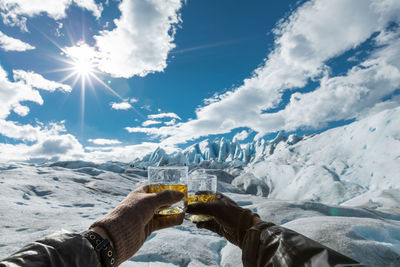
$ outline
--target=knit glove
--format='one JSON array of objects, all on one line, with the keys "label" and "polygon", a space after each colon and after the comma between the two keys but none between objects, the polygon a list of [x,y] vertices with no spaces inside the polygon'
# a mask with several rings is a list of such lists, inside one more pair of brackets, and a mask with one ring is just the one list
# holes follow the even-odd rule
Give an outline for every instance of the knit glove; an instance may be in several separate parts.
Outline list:
[{"label": "knit glove", "polygon": [[251,228],[255,223],[259,221],[259,215],[255,214],[250,210],[241,208],[230,198],[218,192],[216,193],[216,201],[212,202],[192,204],[188,206],[187,212],[193,214],[197,214],[213,216],[213,219],[205,222],[200,222],[196,223],[198,228],[204,228],[212,231],[224,237],[232,243],[242,248],[243,240],[247,230]]},{"label": "knit glove", "polygon": [[117,266],[134,255],[144,243],[146,239],[153,231],[181,224],[184,218],[184,213],[173,215],[155,215],[155,211],[162,207],[171,205],[181,200],[184,196],[183,192],[168,190],[157,193],[149,193],[149,186],[145,185],[133,191],[110,213],[93,223],[89,228],[100,227],[104,229],[113,244],[116,254],[116,264]]}]

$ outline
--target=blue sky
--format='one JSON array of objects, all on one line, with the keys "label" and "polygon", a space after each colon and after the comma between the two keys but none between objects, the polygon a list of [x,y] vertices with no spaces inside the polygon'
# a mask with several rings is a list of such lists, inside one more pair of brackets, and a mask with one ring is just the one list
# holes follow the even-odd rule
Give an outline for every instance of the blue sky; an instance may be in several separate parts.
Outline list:
[{"label": "blue sky", "polygon": [[400,70],[400,3],[396,1],[344,1],[217,1],[158,1],[142,0],[76,1],[28,0],[0,0],[1,17],[0,30],[0,154],[0,160],[50,160],[63,159],[118,160],[128,161],[161,146],[170,152],[202,139],[220,136],[237,139],[244,143],[260,138],[271,138],[279,131],[302,134],[318,132],[353,121],[381,110],[399,106]]}]

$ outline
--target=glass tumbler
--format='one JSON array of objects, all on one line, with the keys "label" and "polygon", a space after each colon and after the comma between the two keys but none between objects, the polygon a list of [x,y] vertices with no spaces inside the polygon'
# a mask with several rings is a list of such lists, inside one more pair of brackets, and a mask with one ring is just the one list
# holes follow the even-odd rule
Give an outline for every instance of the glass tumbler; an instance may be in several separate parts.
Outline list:
[{"label": "glass tumbler", "polygon": [[148,167],[148,181],[150,186],[149,193],[157,193],[166,190],[175,190],[183,192],[185,196],[182,200],[168,207],[163,207],[156,211],[156,214],[163,215],[169,215],[182,213],[186,211],[187,203],[187,195],[188,173],[188,167],[184,166],[178,166],[174,167]]},{"label": "glass tumbler", "polygon": [[[203,202],[211,202],[215,201],[216,197],[217,185],[217,176],[204,173],[196,173],[190,174],[188,184],[188,205]],[[201,215],[192,215],[188,218],[193,222],[201,222],[211,220],[213,216]]]}]

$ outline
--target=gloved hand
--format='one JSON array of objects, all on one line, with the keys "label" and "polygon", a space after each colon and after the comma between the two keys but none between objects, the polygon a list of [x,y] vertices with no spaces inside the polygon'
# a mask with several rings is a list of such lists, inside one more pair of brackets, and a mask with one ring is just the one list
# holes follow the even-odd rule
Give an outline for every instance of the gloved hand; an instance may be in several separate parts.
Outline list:
[{"label": "gloved hand", "polygon": [[247,230],[257,223],[262,222],[259,218],[259,215],[255,214],[250,209],[244,209],[239,206],[230,198],[218,192],[216,193],[216,202],[200,203],[193,204],[188,206],[187,212],[193,214],[199,214],[212,216],[215,218],[209,221],[196,223],[198,228],[204,228],[212,231],[224,237],[232,243],[242,248],[242,243]]},{"label": "gloved hand", "polygon": [[181,200],[184,196],[183,192],[168,190],[157,193],[149,193],[149,186],[145,185],[133,191],[110,213],[93,223],[89,228],[101,227],[106,233],[112,243],[116,253],[116,264],[117,266],[134,255],[144,243],[146,239],[153,231],[181,224],[184,218],[184,213],[173,215],[155,215],[155,211],[164,206],[168,206]]}]

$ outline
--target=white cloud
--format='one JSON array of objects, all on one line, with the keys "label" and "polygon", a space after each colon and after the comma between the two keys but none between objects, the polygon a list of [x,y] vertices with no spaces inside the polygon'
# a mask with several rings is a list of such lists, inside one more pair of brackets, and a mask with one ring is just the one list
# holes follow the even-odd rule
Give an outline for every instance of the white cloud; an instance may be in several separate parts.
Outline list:
[{"label": "white cloud", "polygon": [[25,144],[15,144],[17,145],[0,143],[0,162],[20,161],[24,161],[29,160],[30,156],[29,155],[31,151],[31,147]]},{"label": "white cloud", "polygon": [[27,107],[23,107],[19,102],[27,101],[31,101],[41,105],[43,104],[43,100],[38,91],[29,86],[22,82],[12,82],[8,80],[8,75],[6,71],[0,66],[0,119],[5,119],[9,115],[10,111],[15,109],[17,113],[22,114],[27,114]]},{"label": "white cloud", "polygon": [[0,119],[0,134],[9,138],[18,139],[26,141],[34,141],[38,140],[39,137],[41,132],[41,128],[38,126],[35,127],[31,125],[22,125],[17,122]]},{"label": "white cloud", "polygon": [[25,116],[29,113],[30,109],[26,106],[21,105],[21,104],[18,103],[14,105],[13,111],[19,115],[21,116]]},{"label": "white cloud", "polygon": [[0,134],[9,138],[11,138],[26,141],[37,141],[43,139],[45,139],[50,136],[56,136],[62,133],[66,133],[66,129],[64,125],[65,121],[57,122],[50,123],[45,126],[40,123],[39,122],[37,126],[33,126],[29,124],[21,124],[17,122],[0,119]]},{"label": "white cloud", "polygon": [[180,21],[180,16],[179,11],[182,5],[181,0],[167,0],[163,1],[145,0],[140,1],[128,0],[123,0],[119,6],[122,16],[114,21],[116,27],[112,30],[103,30],[100,35],[94,36],[96,44],[93,49],[97,51],[96,58],[96,67],[101,71],[110,74],[115,77],[123,77],[128,78],[135,75],[140,76],[144,76],[150,73],[163,71],[167,65],[166,61],[169,53],[175,46],[174,42],[175,27]]},{"label": "white cloud", "polygon": [[58,20],[66,17],[66,9],[73,4],[74,4],[93,13],[96,18],[100,17],[102,10],[101,5],[97,5],[94,0],[22,0],[0,0],[0,6],[1,14],[3,18],[3,23],[7,25],[14,26],[19,26],[23,30],[27,31],[26,25],[27,17],[32,17],[40,15],[44,13],[48,16],[54,19]]},{"label": "white cloud", "polygon": [[114,139],[107,139],[99,138],[97,139],[88,139],[88,141],[94,144],[99,145],[115,145],[120,144],[122,143],[118,140]]},{"label": "white cloud", "polygon": [[159,124],[163,123],[161,121],[151,120],[146,120],[148,121],[144,121],[142,124],[142,126],[146,127],[147,126],[152,125]]},{"label": "white cloud", "polygon": [[42,158],[55,157],[67,159],[68,158],[78,159],[83,157],[83,153],[84,151],[82,146],[79,142],[73,135],[69,134],[60,135],[50,136],[45,139],[40,139],[39,142],[31,147],[34,156]]},{"label": "white cloud", "polygon": [[66,129],[63,122],[51,123],[45,126],[40,124],[37,126],[33,126],[28,124],[24,125],[14,122],[0,119],[0,134],[14,139],[33,142],[33,145],[23,144],[16,144],[16,145],[0,143],[0,161],[23,160],[31,160],[36,158],[47,159],[59,159],[63,160],[84,158],[84,151],[82,146],[79,142],[73,135],[66,133]]},{"label": "white cloud", "polygon": [[70,92],[72,91],[72,87],[68,85],[49,80],[45,79],[42,75],[32,72],[34,71],[14,70],[13,72],[13,76],[15,81],[22,81],[27,85],[31,87],[32,87],[53,92],[56,90],[58,90],[66,92]]},{"label": "white cloud", "polygon": [[35,49],[35,47],[18,39],[16,39],[6,35],[0,31],[0,48],[1,48],[6,51],[20,51],[18,52],[25,51]]},{"label": "white cloud", "polygon": [[151,119],[155,119],[168,118],[172,118],[181,120],[181,119],[177,114],[173,113],[161,113],[157,114],[154,114],[148,115],[148,118]]},{"label": "white cloud", "polygon": [[[256,131],[261,135],[281,129],[292,129],[298,127],[320,127],[330,120],[353,118],[373,107],[380,97],[390,94],[397,85],[398,61],[396,54],[400,52],[395,44],[391,45],[392,61],[386,60],[383,50],[376,50],[364,64],[352,69],[345,77],[329,77],[330,70],[326,62],[363,43],[375,33],[382,33],[392,21],[400,22],[400,2],[388,0],[356,0],[352,1],[342,0],[333,1],[327,0],[308,1],[295,11],[275,29],[275,47],[266,59],[264,65],[255,70],[252,77],[245,80],[243,85],[234,90],[215,97],[204,106],[196,110],[196,118],[187,122],[177,124],[173,126],[148,129],[126,128],[130,132],[143,132],[163,137],[170,136],[163,141],[164,144],[176,144],[211,134],[227,133],[236,128],[247,127]],[[293,96],[285,111],[263,114],[265,110],[277,107],[281,103],[283,91],[304,87],[310,79],[321,82],[320,88],[314,92],[302,95],[298,93]],[[302,99],[303,104],[295,105],[296,97]],[[342,102],[346,105],[340,108]],[[358,97],[359,101],[353,105]],[[385,42],[382,36],[381,42]]]},{"label": "white cloud", "polygon": [[129,101],[130,103],[134,103],[138,102],[138,99],[134,98],[130,98]]},{"label": "white cloud", "polygon": [[237,140],[241,141],[239,140],[244,140],[249,136],[249,132],[245,130],[242,130],[242,131],[238,133],[233,137],[233,141]]},{"label": "white cloud", "polygon": [[160,136],[165,135],[163,136],[167,136],[169,134],[164,134],[164,131],[161,129],[164,127],[159,128],[155,128],[153,127],[149,128],[137,127],[125,127],[125,131],[126,130],[130,133],[145,133],[149,135]]},{"label": "white cloud", "polygon": [[170,126],[177,124],[176,123],[176,119],[172,119],[172,120],[164,122],[165,125]]},{"label": "white cloud", "polygon": [[90,152],[92,151],[103,152],[109,152],[115,147],[111,146],[87,146],[86,145],[85,150]]},{"label": "white cloud", "polygon": [[[326,122],[355,118],[361,116],[376,105],[382,102],[382,98],[389,96],[393,92],[400,87],[400,39],[385,47],[374,52],[369,59],[354,67],[344,76],[331,77],[324,77],[321,82],[319,88],[312,92],[304,94],[296,93],[292,95],[290,102],[284,110],[279,112],[284,120],[282,127],[288,130],[292,130],[304,126],[316,128],[324,126]],[[268,120],[268,114],[264,117]]]},{"label": "white cloud", "polygon": [[127,110],[133,107],[127,102],[123,102],[119,103],[112,102],[114,103],[111,103],[111,108],[117,110]]},{"label": "white cloud", "polygon": [[39,159],[44,160],[71,160],[84,159],[85,156],[83,148],[77,139],[73,136],[69,134],[63,134],[65,135],[52,136],[42,139],[38,142],[33,145],[21,144],[15,144],[17,145],[0,143],[0,162],[15,161],[23,161]]},{"label": "white cloud", "polygon": [[93,14],[96,18],[100,18],[103,9],[101,5],[102,4],[96,4],[95,0],[73,0],[73,1],[77,6],[92,12]]}]

